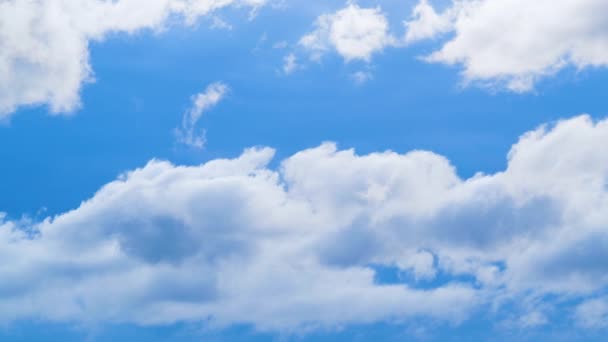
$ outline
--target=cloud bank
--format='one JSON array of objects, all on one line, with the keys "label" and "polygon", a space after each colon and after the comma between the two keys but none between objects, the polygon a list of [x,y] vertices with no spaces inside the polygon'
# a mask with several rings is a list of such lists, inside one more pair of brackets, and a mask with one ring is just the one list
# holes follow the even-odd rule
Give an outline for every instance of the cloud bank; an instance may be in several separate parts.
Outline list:
[{"label": "cloud bank", "polygon": [[[271,148],[250,148],[236,159],[217,159],[198,166],[179,166],[156,159],[108,184],[74,210],[37,222],[3,218],[0,222],[0,255],[5,261],[0,268],[0,323],[35,317],[53,321],[108,322],[159,324],[181,321],[203,321],[222,326],[240,323],[252,324],[261,330],[289,331],[385,321],[401,322],[420,317],[459,323],[480,309],[495,314],[504,303],[543,303],[518,308],[535,322],[547,320],[542,311],[554,301],[569,299],[569,309],[583,327],[606,327],[606,300],[596,298],[608,284],[608,211],[608,155],[603,151],[608,144],[608,120],[594,122],[587,116],[580,116],[528,132],[510,149],[506,171],[461,180],[447,159],[431,152],[415,151],[403,154],[386,152],[358,155],[352,150],[339,150],[332,142],[298,152],[273,169],[268,166],[274,152]],[[395,268],[408,277],[401,283],[383,284],[376,273],[379,266]]]},{"label": "cloud bank", "polygon": [[596,67],[608,67],[608,27],[607,23],[608,3],[602,0],[540,0],[536,1],[516,0],[452,0],[452,5],[439,14],[426,0],[421,0],[414,10],[412,19],[406,23],[407,28],[406,41],[411,42],[418,40],[434,38],[449,33],[447,40],[439,49],[426,57],[427,61],[461,66],[464,81],[502,87],[518,92],[530,91],[538,81],[568,67],[579,70]]}]

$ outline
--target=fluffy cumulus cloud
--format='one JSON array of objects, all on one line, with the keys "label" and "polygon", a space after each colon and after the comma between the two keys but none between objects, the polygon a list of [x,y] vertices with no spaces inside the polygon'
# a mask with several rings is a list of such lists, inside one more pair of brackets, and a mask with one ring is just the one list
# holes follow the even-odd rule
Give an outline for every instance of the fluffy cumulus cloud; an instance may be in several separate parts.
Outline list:
[{"label": "fluffy cumulus cloud", "polygon": [[204,91],[193,96],[191,108],[184,113],[181,127],[176,130],[178,141],[184,144],[197,148],[202,148],[205,143],[204,130],[201,134],[196,132],[196,127],[203,114],[217,105],[229,92],[229,87],[225,84],[221,82],[216,82],[209,85]]},{"label": "fluffy cumulus cloud", "polygon": [[426,0],[421,0],[414,12],[413,18],[406,24],[408,28],[406,38],[409,42],[436,37],[450,31],[449,37],[442,47],[427,57],[428,61],[462,66],[464,80],[494,86],[504,86],[518,92],[531,90],[539,79],[553,74],[569,66],[580,70],[589,67],[604,67],[608,65],[608,27],[607,23],[608,3],[602,0],[540,0],[536,1],[518,0],[452,0],[452,5],[439,14]]},{"label": "fluffy cumulus cloud", "polygon": [[[282,161],[277,169],[268,166],[274,152],[271,148],[247,149],[239,158],[213,160],[198,166],[179,166],[156,159],[106,185],[77,209],[37,222],[0,219],[0,255],[5,261],[0,268],[0,322],[32,317],[58,321],[161,323],[202,320],[221,326],[248,322],[260,329],[279,330],[310,329],[380,321],[399,321],[423,317],[459,323],[475,310],[491,307],[494,313],[504,303],[539,303],[538,299],[555,298],[560,304],[575,303],[569,309],[585,327],[603,327],[606,323],[607,301],[594,299],[608,284],[608,211],[608,155],[603,151],[608,144],[608,120],[593,122],[588,116],[581,116],[534,130],[522,136],[508,155],[508,167],[503,172],[460,179],[449,161],[433,152],[415,151],[403,154],[387,152],[358,155],[352,150],[339,150],[332,142],[302,151]],[[542,313],[551,302],[542,301],[540,306],[527,305],[521,315],[531,322],[550,323],[550,317]],[[412,276],[401,283],[381,283],[375,270],[381,265]],[[448,281],[432,281],[439,275]]]},{"label": "fluffy cumulus cloud", "polygon": [[434,38],[439,35],[453,30],[453,25],[454,15],[457,13],[458,7],[452,8],[442,14],[437,13],[435,9],[429,4],[428,0],[421,0],[414,8],[412,12],[412,19],[405,23],[407,29],[405,39],[405,41],[409,43],[421,40]]},{"label": "fluffy cumulus cloud", "polygon": [[21,106],[38,105],[48,105],[51,113],[62,113],[74,111],[80,105],[79,94],[82,84],[93,80],[93,72],[90,67],[88,45],[90,41],[103,39],[107,34],[117,32],[131,33],[144,29],[160,30],[170,17],[181,17],[188,23],[194,23],[198,17],[206,15],[226,6],[244,6],[255,9],[264,4],[265,0],[86,0],[79,1],[61,0],[9,0],[0,2],[0,118],[7,116]]},{"label": "fluffy cumulus cloud", "polygon": [[313,59],[318,59],[326,52],[335,51],[348,61],[357,60],[369,61],[374,54],[395,43],[394,38],[390,35],[388,22],[385,16],[379,8],[363,8],[351,2],[344,8],[334,13],[321,15],[317,18],[314,31],[307,34],[300,39],[299,44],[311,52]]}]

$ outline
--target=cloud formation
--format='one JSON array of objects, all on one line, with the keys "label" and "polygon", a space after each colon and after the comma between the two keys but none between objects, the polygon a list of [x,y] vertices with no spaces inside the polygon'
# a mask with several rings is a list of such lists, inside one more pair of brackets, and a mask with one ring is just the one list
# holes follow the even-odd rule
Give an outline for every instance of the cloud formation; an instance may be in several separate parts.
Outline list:
[{"label": "cloud formation", "polygon": [[289,53],[291,54],[286,55],[283,60],[283,65],[282,70],[285,75],[289,75],[291,74],[298,69],[299,65],[298,66],[297,58],[294,53]]},{"label": "cloud formation", "polygon": [[311,52],[313,59],[318,59],[324,54],[330,51],[334,51],[341,55],[346,61],[357,60],[370,61],[373,54],[381,51],[394,43],[394,38],[390,35],[388,21],[379,7],[373,8],[363,8],[351,2],[344,8],[330,14],[325,14],[318,17],[315,24],[315,29],[301,38],[299,44]]},{"label": "cloud formation", "polygon": [[439,14],[426,0],[421,0],[414,10],[412,19],[406,23],[408,30],[406,36],[408,42],[436,37],[449,32],[449,36],[439,49],[426,57],[427,61],[461,66],[464,81],[479,83],[484,85],[504,87],[517,92],[530,91],[540,79],[553,75],[568,66],[579,70],[595,67],[606,67],[608,63],[608,29],[607,23],[608,3],[602,0],[541,0],[537,1],[515,0],[452,0],[452,5]]},{"label": "cloud formation", "polygon": [[[277,169],[267,167],[275,152],[269,148],[248,149],[236,159],[217,159],[198,166],[179,166],[156,159],[108,184],[74,210],[38,222],[16,221],[3,218],[0,222],[0,255],[5,262],[0,268],[0,322],[35,317],[58,321],[161,323],[204,320],[220,325],[251,323],[259,329],[288,331],[392,320],[399,322],[415,317],[428,317],[457,323],[491,303],[494,312],[505,302],[519,303],[522,298],[566,298],[582,306],[568,308],[588,327],[600,326],[606,311],[605,301],[586,303],[608,286],[606,258],[608,247],[608,155],[603,153],[608,141],[608,120],[594,122],[586,115],[527,132],[510,150],[506,171],[461,180],[447,159],[431,152],[415,151],[403,154],[386,152],[358,155],[352,150],[339,150],[332,142],[304,150],[282,161]],[[413,279],[396,285],[378,282],[376,266],[393,267]],[[531,322],[550,320],[541,311],[552,303],[550,299],[540,307],[522,307]],[[449,281],[432,282],[440,274]]]},{"label": "cloud formation", "polygon": [[130,34],[144,29],[161,30],[171,17],[183,18],[187,24],[193,24],[199,18],[227,6],[244,6],[255,9],[264,4],[265,0],[121,0],[114,1],[100,0],[42,0],[38,1],[11,0],[0,2],[0,118],[5,118],[22,106],[48,105],[50,112],[54,114],[72,112],[80,106],[79,94],[83,84],[94,79],[93,71],[90,66],[88,45],[92,41],[103,40],[108,34],[120,32]]},{"label": "cloud formation", "polygon": [[214,107],[226,96],[229,91],[229,87],[225,84],[221,82],[216,82],[209,85],[204,91],[193,96],[192,105],[184,114],[181,127],[176,130],[178,141],[183,144],[197,148],[202,148],[205,143],[204,130],[201,134],[196,132],[196,127],[203,114]]},{"label": "cloud formation", "polygon": [[604,328],[608,327],[608,298],[604,297],[591,299],[582,303],[576,308],[575,317],[580,325],[586,328]]}]

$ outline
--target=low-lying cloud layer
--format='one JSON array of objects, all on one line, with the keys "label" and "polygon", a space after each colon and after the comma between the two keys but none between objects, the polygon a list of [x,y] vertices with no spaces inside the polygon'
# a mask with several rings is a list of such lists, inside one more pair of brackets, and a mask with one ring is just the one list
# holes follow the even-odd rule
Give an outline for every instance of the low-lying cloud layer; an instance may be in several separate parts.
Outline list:
[{"label": "low-lying cloud layer", "polygon": [[[329,143],[300,152],[282,161],[277,170],[267,167],[275,151],[269,148],[248,149],[237,159],[217,159],[199,166],[178,166],[156,159],[108,184],[78,208],[37,223],[4,219],[0,225],[0,255],[5,261],[0,268],[0,322],[33,317],[56,321],[162,323],[205,320],[219,325],[250,323],[263,330],[294,330],[424,317],[459,323],[480,309],[495,315],[506,302],[516,305],[528,322],[549,322],[552,302],[569,298],[569,309],[583,327],[606,327],[606,300],[599,295],[608,283],[608,164],[608,120],[594,122],[586,115],[528,132],[512,147],[506,171],[461,180],[448,160],[431,152],[415,151],[404,154],[387,152],[358,155]],[[397,285],[378,282],[377,266],[397,268],[408,279]]]}]

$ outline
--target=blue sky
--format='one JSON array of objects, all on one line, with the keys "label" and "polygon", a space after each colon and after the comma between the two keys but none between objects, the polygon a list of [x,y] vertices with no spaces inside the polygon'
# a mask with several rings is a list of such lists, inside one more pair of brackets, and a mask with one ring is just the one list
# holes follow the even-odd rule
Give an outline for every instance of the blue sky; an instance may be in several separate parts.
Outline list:
[{"label": "blue sky", "polygon": [[[603,86],[608,78],[608,32],[602,24],[602,1],[588,0],[579,4],[490,0],[454,4],[450,1],[367,1],[351,2],[167,0],[120,0],[130,11],[96,0],[87,0],[89,8],[45,1],[35,4],[14,0],[0,5],[0,50],[0,118],[0,157],[3,162],[0,186],[0,252],[7,266],[0,268],[0,299],[0,339],[13,341],[60,340],[126,341],[375,340],[600,341],[608,326],[606,247],[608,161],[604,152],[608,136]],[[185,144],[175,132],[198,109],[201,117],[192,122],[193,135],[204,131],[204,145]],[[208,104],[212,84],[223,84],[226,90]],[[564,15],[590,16],[561,29]],[[515,28],[500,26],[513,17],[522,22]],[[539,22],[520,13],[546,13]],[[70,86],[71,75],[90,69],[89,80],[81,73]],[[293,70],[285,69],[286,56],[295,57]]]}]

